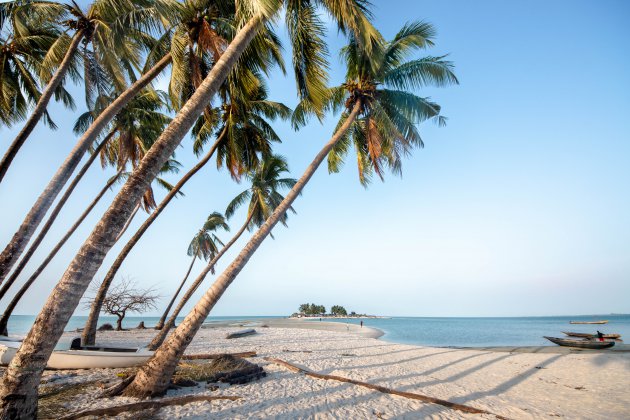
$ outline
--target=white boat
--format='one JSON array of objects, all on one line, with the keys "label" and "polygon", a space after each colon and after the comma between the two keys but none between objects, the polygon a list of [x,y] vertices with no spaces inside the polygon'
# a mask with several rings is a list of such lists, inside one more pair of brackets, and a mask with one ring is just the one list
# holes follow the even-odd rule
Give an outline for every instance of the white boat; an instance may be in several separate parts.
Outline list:
[{"label": "white boat", "polygon": [[[155,352],[142,348],[132,348],[100,347],[92,346],[84,347],[78,346],[75,338],[72,347],[68,350],[56,350],[52,352],[47,364],[47,368],[54,369],[79,369],[102,368],[125,368],[144,364]],[[20,342],[10,342],[0,342],[0,364],[7,365],[15,355],[21,344]]]},{"label": "white boat", "polygon": [[8,365],[13,358],[17,352],[22,343],[18,341],[1,340],[0,343],[0,365]]}]

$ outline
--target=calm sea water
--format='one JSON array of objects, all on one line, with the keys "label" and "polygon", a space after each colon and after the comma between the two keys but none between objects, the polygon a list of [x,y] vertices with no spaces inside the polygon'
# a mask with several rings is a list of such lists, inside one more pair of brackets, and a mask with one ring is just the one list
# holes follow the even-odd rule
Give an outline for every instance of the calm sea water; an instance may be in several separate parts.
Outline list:
[{"label": "calm sea water", "polygon": [[[446,318],[396,317],[389,319],[364,319],[364,325],[381,329],[386,333],[381,339],[393,342],[411,344],[445,347],[450,346],[526,346],[553,345],[542,336],[564,337],[561,331],[594,333],[598,330],[604,333],[617,333],[630,342],[630,315],[593,315],[589,316],[518,317],[485,318]],[[568,322],[573,321],[609,320],[609,324],[599,325],[573,325]],[[359,324],[360,320],[349,320],[348,322]]]},{"label": "calm sea water", "polygon": [[[591,315],[586,316],[522,317],[488,318],[450,318],[420,317],[398,317],[383,319],[364,319],[364,325],[382,329],[385,333],[382,339],[393,342],[411,344],[437,346],[525,346],[552,345],[543,338],[544,335],[562,337],[561,331],[571,331],[593,333],[597,330],[607,333],[617,333],[630,342],[630,315]],[[34,320],[34,316],[17,316],[10,318],[9,329],[11,334],[22,335],[27,333]],[[135,328],[142,319],[148,327],[158,322],[158,317],[127,317],[123,325],[127,328]],[[269,319],[279,317],[209,317],[206,322],[253,320]],[[67,331],[82,327],[86,321],[86,316],[76,316],[71,318],[66,328]],[[571,325],[568,321],[590,321],[609,319],[608,325]],[[115,325],[115,317],[102,316],[98,324],[109,322]],[[361,320],[330,320],[337,322],[348,322],[358,324]]]}]

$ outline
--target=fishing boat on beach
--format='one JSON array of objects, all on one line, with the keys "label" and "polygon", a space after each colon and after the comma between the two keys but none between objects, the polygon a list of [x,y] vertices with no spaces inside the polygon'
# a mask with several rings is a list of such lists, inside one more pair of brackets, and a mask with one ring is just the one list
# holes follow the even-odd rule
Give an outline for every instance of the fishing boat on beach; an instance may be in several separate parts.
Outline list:
[{"label": "fishing boat on beach", "polygon": [[543,336],[548,340],[560,346],[581,348],[590,349],[604,349],[612,347],[615,345],[615,341],[602,341],[583,339],[582,340],[561,338]]},{"label": "fishing boat on beach", "polygon": [[[138,366],[143,364],[155,353],[144,348],[97,347],[95,346],[80,346],[80,339],[75,339],[72,343],[71,348],[67,350],[56,350],[52,352],[47,364],[47,368],[54,369],[80,369],[103,368],[122,368]],[[6,341],[0,341],[0,365],[7,365],[12,360],[20,346],[22,342]]]},{"label": "fishing boat on beach", "polygon": [[608,322],[608,320],[601,320],[597,321],[570,321],[570,324],[607,324]]},{"label": "fishing boat on beach", "polygon": [[[566,332],[562,331],[562,333],[568,336],[575,337],[587,338],[589,339],[596,338],[599,336],[596,334],[583,333],[575,332]],[[602,337],[606,339],[620,339],[622,335],[618,334],[602,334]]]}]

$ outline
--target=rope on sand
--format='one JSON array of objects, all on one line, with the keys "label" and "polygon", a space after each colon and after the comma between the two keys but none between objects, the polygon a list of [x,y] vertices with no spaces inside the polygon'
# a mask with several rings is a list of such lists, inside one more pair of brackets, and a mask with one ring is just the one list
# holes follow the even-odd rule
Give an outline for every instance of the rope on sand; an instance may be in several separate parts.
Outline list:
[{"label": "rope on sand", "polygon": [[495,416],[498,420],[509,420],[508,418],[480,409],[469,406],[448,401],[424,395],[396,390],[378,385],[373,384],[339,376],[333,375],[320,374],[298,366],[277,358],[266,357],[265,360],[278,365],[283,366],[294,372],[301,373],[319,379],[332,380],[349,383],[388,394],[395,395],[428,403],[437,404],[449,408],[467,413],[478,414],[487,414]]}]

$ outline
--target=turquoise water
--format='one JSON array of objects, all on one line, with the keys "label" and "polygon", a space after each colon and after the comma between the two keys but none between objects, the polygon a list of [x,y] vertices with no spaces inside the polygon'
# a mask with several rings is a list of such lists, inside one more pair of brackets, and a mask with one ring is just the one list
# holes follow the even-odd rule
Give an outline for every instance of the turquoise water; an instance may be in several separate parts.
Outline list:
[{"label": "turquoise water", "polygon": [[[525,346],[553,345],[542,336],[564,337],[563,331],[594,333],[598,330],[604,333],[618,333],[630,343],[630,315],[591,315],[585,316],[521,317],[489,318],[416,318],[396,317],[388,319],[363,319],[364,325],[381,329],[386,333],[381,339],[393,342],[411,344],[445,347],[450,346]],[[573,321],[609,320],[609,324],[599,325],[573,325],[568,322]],[[336,320],[336,322],[349,322],[358,324],[361,320]]]},{"label": "turquoise water", "polygon": [[[570,331],[594,333],[599,330],[605,333],[618,333],[630,343],[630,315],[592,315],[588,316],[525,317],[497,318],[472,318],[396,317],[384,319],[363,319],[364,325],[382,329],[385,333],[382,339],[392,342],[445,347],[450,346],[525,346],[552,345],[543,338],[544,335],[562,337],[561,331]],[[27,333],[34,320],[33,316],[18,316],[11,317],[9,324],[9,334],[23,335]],[[135,328],[142,319],[148,328],[158,321],[159,317],[127,317],[122,325],[126,328]],[[211,322],[278,318],[280,317],[209,317],[205,322]],[[74,316],[66,327],[67,331],[82,327],[86,321],[86,316]],[[607,325],[572,325],[568,322],[572,320],[582,321],[609,320]],[[115,324],[115,317],[104,316],[100,318],[99,325],[105,322]],[[329,320],[337,322],[348,322],[358,324],[361,320]]]}]

